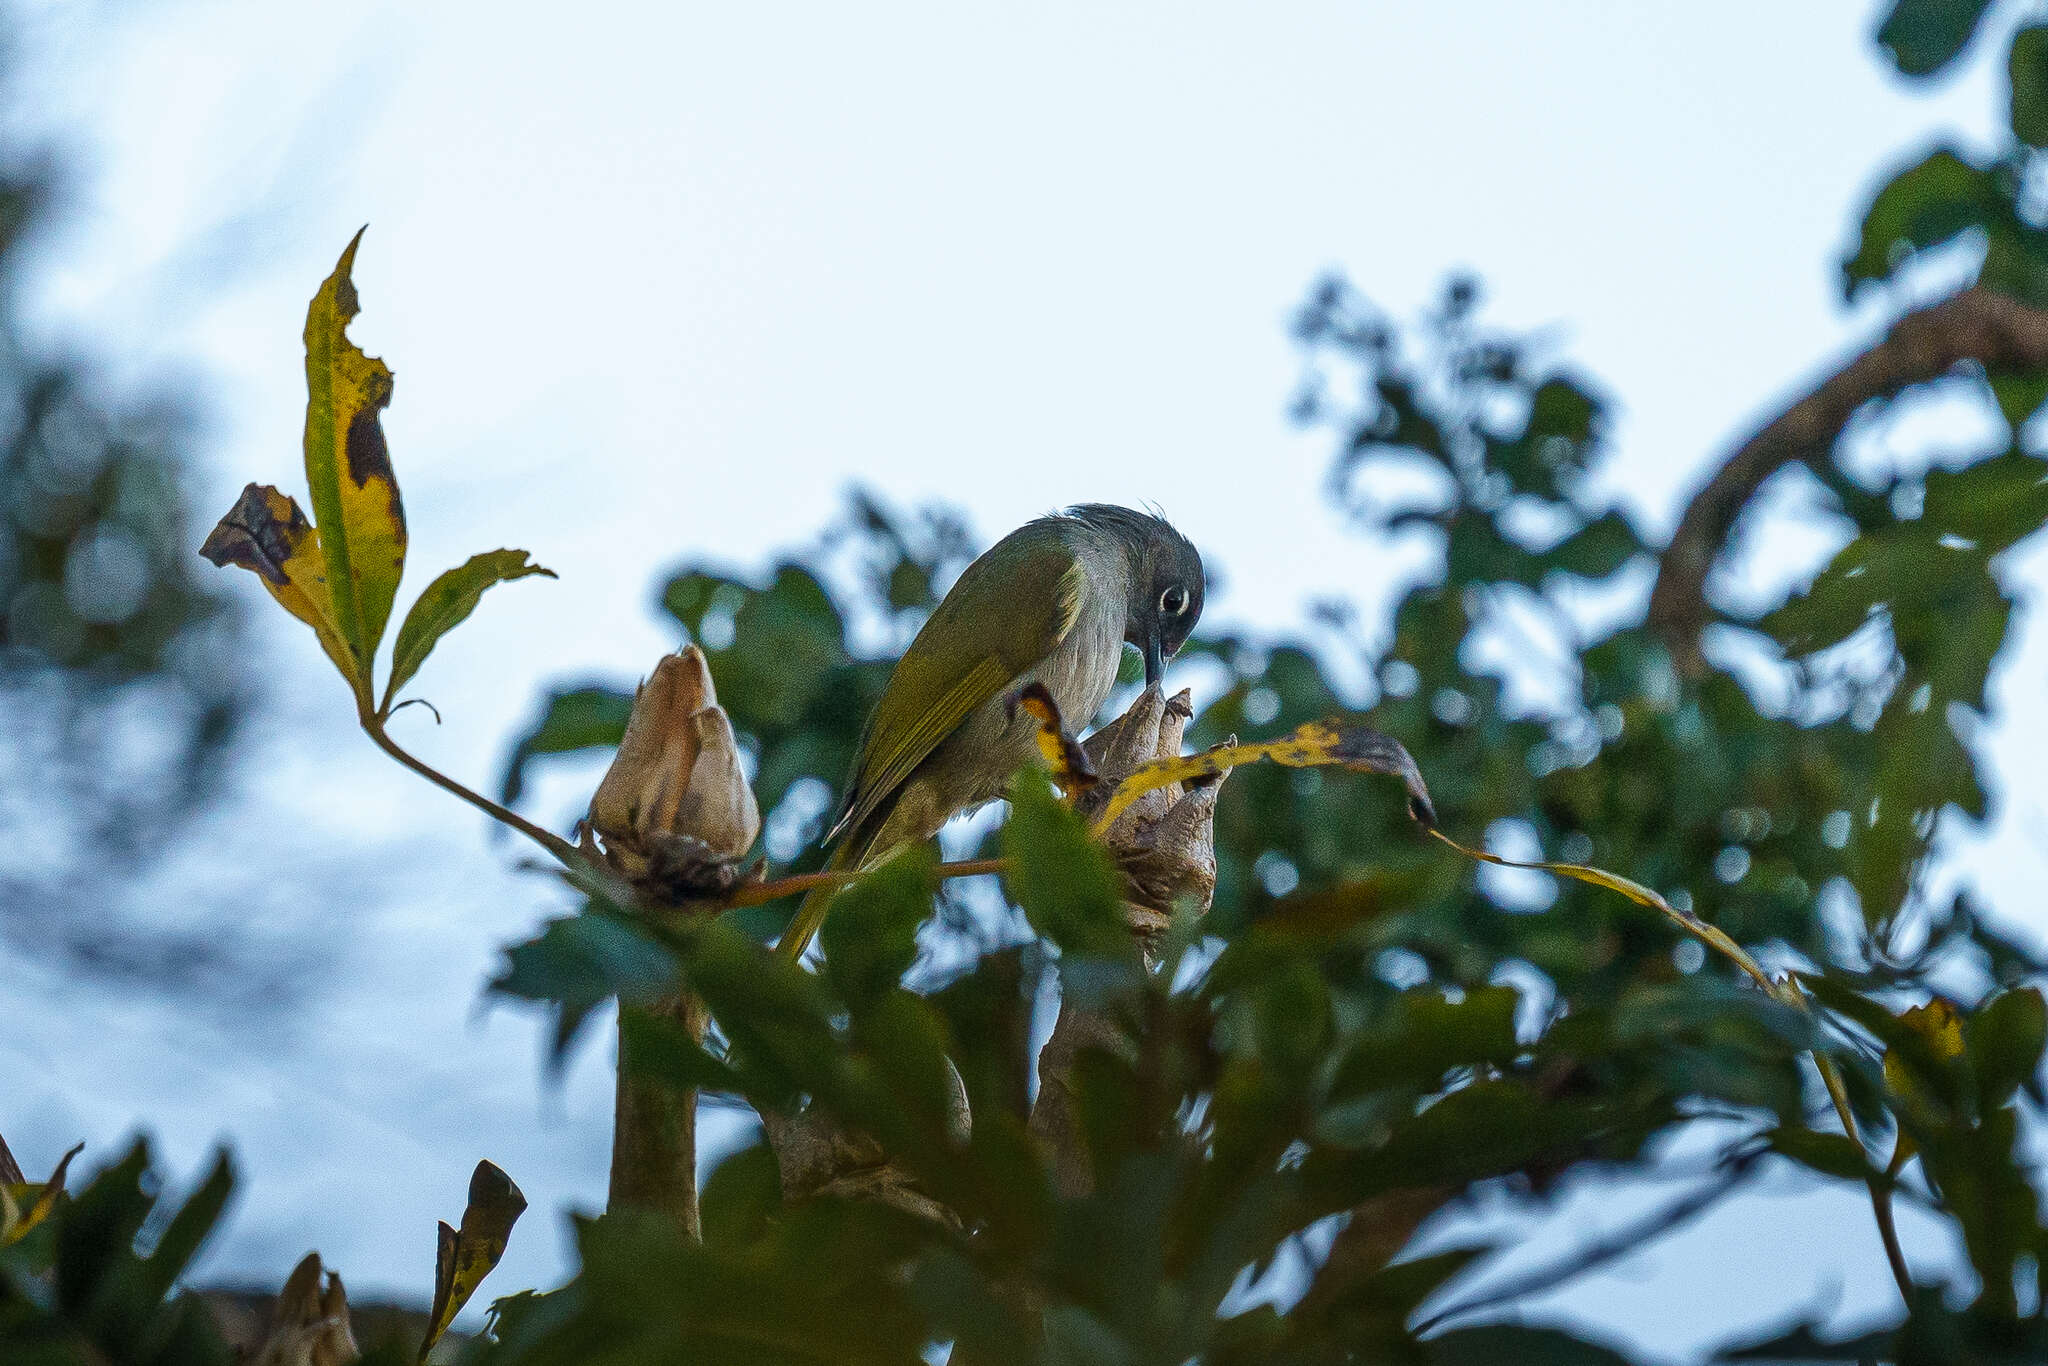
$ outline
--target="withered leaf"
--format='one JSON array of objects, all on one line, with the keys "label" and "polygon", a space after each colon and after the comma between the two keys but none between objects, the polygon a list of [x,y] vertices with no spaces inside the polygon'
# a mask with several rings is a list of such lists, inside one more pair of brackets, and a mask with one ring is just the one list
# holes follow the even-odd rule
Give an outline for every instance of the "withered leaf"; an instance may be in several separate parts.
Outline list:
[{"label": "withered leaf", "polygon": [[358,664],[337,622],[318,530],[311,525],[295,500],[271,486],[251,483],[204,541],[199,553],[218,566],[239,566],[255,572],[273,597],[292,614],[313,629],[326,654],[359,697],[366,696],[368,674]]},{"label": "withered leaf", "polygon": [[418,1355],[422,1362],[476,1289],[502,1257],[513,1226],[527,1206],[524,1196],[505,1173],[487,1160],[477,1163],[469,1187],[468,1203],[458,1231],[444,1222],[439,1224],[434,1298],[428,1328]]},{"label": "withered leaf", "polygon": [[1435,829],[1436,815],[1419,768],[1401,743],[1371,728],[1344,720],[1310,722],[1275,740],[1218,746],[1193,755],[1163,758],[1140,766],[1120,781],[1094,821],[1096,832],[1105,830],[1146,792],[1175,783],[1189,783],[1215,777],[1242,764],[1266,760],[1293,767],[1338,766],[1357,771],[1400,777],[1408,791],[1410,814],[1427,828]]}]

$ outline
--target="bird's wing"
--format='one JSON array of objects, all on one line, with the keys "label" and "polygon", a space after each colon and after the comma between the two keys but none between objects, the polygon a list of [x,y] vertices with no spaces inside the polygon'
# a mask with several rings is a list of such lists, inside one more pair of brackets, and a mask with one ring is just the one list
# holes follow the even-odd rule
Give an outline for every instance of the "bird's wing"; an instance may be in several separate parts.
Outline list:
[{"label": "bird's wing", "polygon": [[846,811],[831,833],[859,829],[902,785],[922,761],[971,714],[1052,653],[1080,618],[1086,573],[1073,551],[1061,543],[1014,549],[1008,557],[996,551],[971,565],[931,616],[896,667],[867,729],[848,795]]}]

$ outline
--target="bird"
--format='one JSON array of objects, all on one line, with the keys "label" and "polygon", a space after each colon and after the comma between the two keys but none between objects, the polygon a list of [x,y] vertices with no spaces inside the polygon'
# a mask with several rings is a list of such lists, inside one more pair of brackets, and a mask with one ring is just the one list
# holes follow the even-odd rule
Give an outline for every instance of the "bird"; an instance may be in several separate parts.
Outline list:
[{"label": "bird", "polygon": [[[1199,621],[1206,591],[1202,560],[1194,545],[1161,516],[1112,504],[1086,503],[1036,519],[1003,537],[967,567],[922,626],[896,665],[865,729],[837,820],[829,833],[828,872],[861,871],[903,848],[931,839],[952,817],[1002,796],[1013,773],[1036,756],[1035,720],[1010,702],[1028,682],[1043,684],[1064,717],[1085,725],[1115,688],[1125,642],[1141,651],[1147,686],[1155,683]],[[779,953],[798,960],[821,924],[838,886],[810,891],[778,942]]]}]

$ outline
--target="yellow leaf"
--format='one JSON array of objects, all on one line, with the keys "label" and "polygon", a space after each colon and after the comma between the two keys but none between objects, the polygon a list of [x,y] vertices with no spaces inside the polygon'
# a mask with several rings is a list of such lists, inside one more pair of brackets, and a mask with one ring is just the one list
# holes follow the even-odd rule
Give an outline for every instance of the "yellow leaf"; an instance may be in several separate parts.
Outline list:
[{"label": "yellow leaf", "polygon": [[362,236],[360,230],[310,303],[304,333],[308,395],[304,433],[304,459],[314,519],[319,530],[337,626],[367,686],[403,568],[407,542],[403,510],[379,418],[393,392],[393,374],[381,360],[366,356],[346,335],[347,324],[360,310],[350,271]]},{"label": "yellow leaf", "polygon": [[434,1299],[428,1327],[418,1358],[423,1360],[504,1253],[511,1229],[526,1207],[525,1197],[503,1171],[487,1161],[480,1161],[472,1174],[467,1205],[459,1230],[439,1223]]},{"label": "yellow leaf", "polygon": [[[1961,1057],[1966,1049],[1961,1014],[1949,1001],[1937,996],[1923,1004],[1912,1006],[1899,1014],[1898,1019],[1921,1037],[1933,1057],[1943,1062],[1951,1062]],[[1891,1049],[1886,1049],[1883,1060],[1883,1073],[1887,1087],[1901,1100],[1916,1105],[1925,1103],[1925,1089],[1913,1077],[1909,1066]],[[1888,1169],[1895,1175],[1914,1154],[1917,1146],[1902,1123],[1898,1129],[1894,1151]]]},{"label": "yellow leaf", "polygon": [[64,1154],[49,1179],[39,1186],[24,1184],[7,1191],[0,1191],[0,1245],[12,1244],[25,1236],[50,1214],[65,1191],[65,1180],[69,1165],[84,1146],[81,1142]]},{"label": "yellow leaf", "polygon": [[1120,783],[1095,820],[1093,829],[1098,835],[1109,828],[1141,795],[1161,787],[1218,776],[1232,767],[1267,759],[1291,767],[1333,766],[1400,777],[1408,790],[1410,813],[1426,827],[1434,829],[1436,817],[1428,792],[1416,763],[1399,742],[1369,727],[1342,720],[1308,722],[1285,736],[1270,741],[1223,745],[1192,755],[1163,758],[1137,767]]},{"label": "yellow leaf", "polygon": [[1926,1003],[1908,1008],[1898,1018],[1926,1040],[1932,1053],[1942,1061],[1952,1061],[1962,1056],[1965,1048],[1962,1017],[1952,1003],[1940,997],[1933,997]]},{"label": "yellow leaf", "polygon": [[294,500],[273,487],[251,483],[209,535],[199,552],[217,566],[240,565],[257,574],[276,601],[314,630],[323,649],[360,697],[367,692],[367,683],[337,625],[319,535]]}]

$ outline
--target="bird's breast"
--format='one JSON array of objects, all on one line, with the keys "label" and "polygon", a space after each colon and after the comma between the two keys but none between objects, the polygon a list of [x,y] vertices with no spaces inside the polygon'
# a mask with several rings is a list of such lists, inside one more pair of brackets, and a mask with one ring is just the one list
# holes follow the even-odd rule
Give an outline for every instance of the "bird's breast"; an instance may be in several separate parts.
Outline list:
[{"label": "bird's breast", "polygon": [[1121,659],[1126,610],[1122,601],[1107,601],[1108,594],[1092,594],[1093,601],[1085,602],[1078,620],[1059,645],[1030,675],[1045,685],[1058,706],[1068,731],[1077,734],[1088,726],[1114,689]]}]

